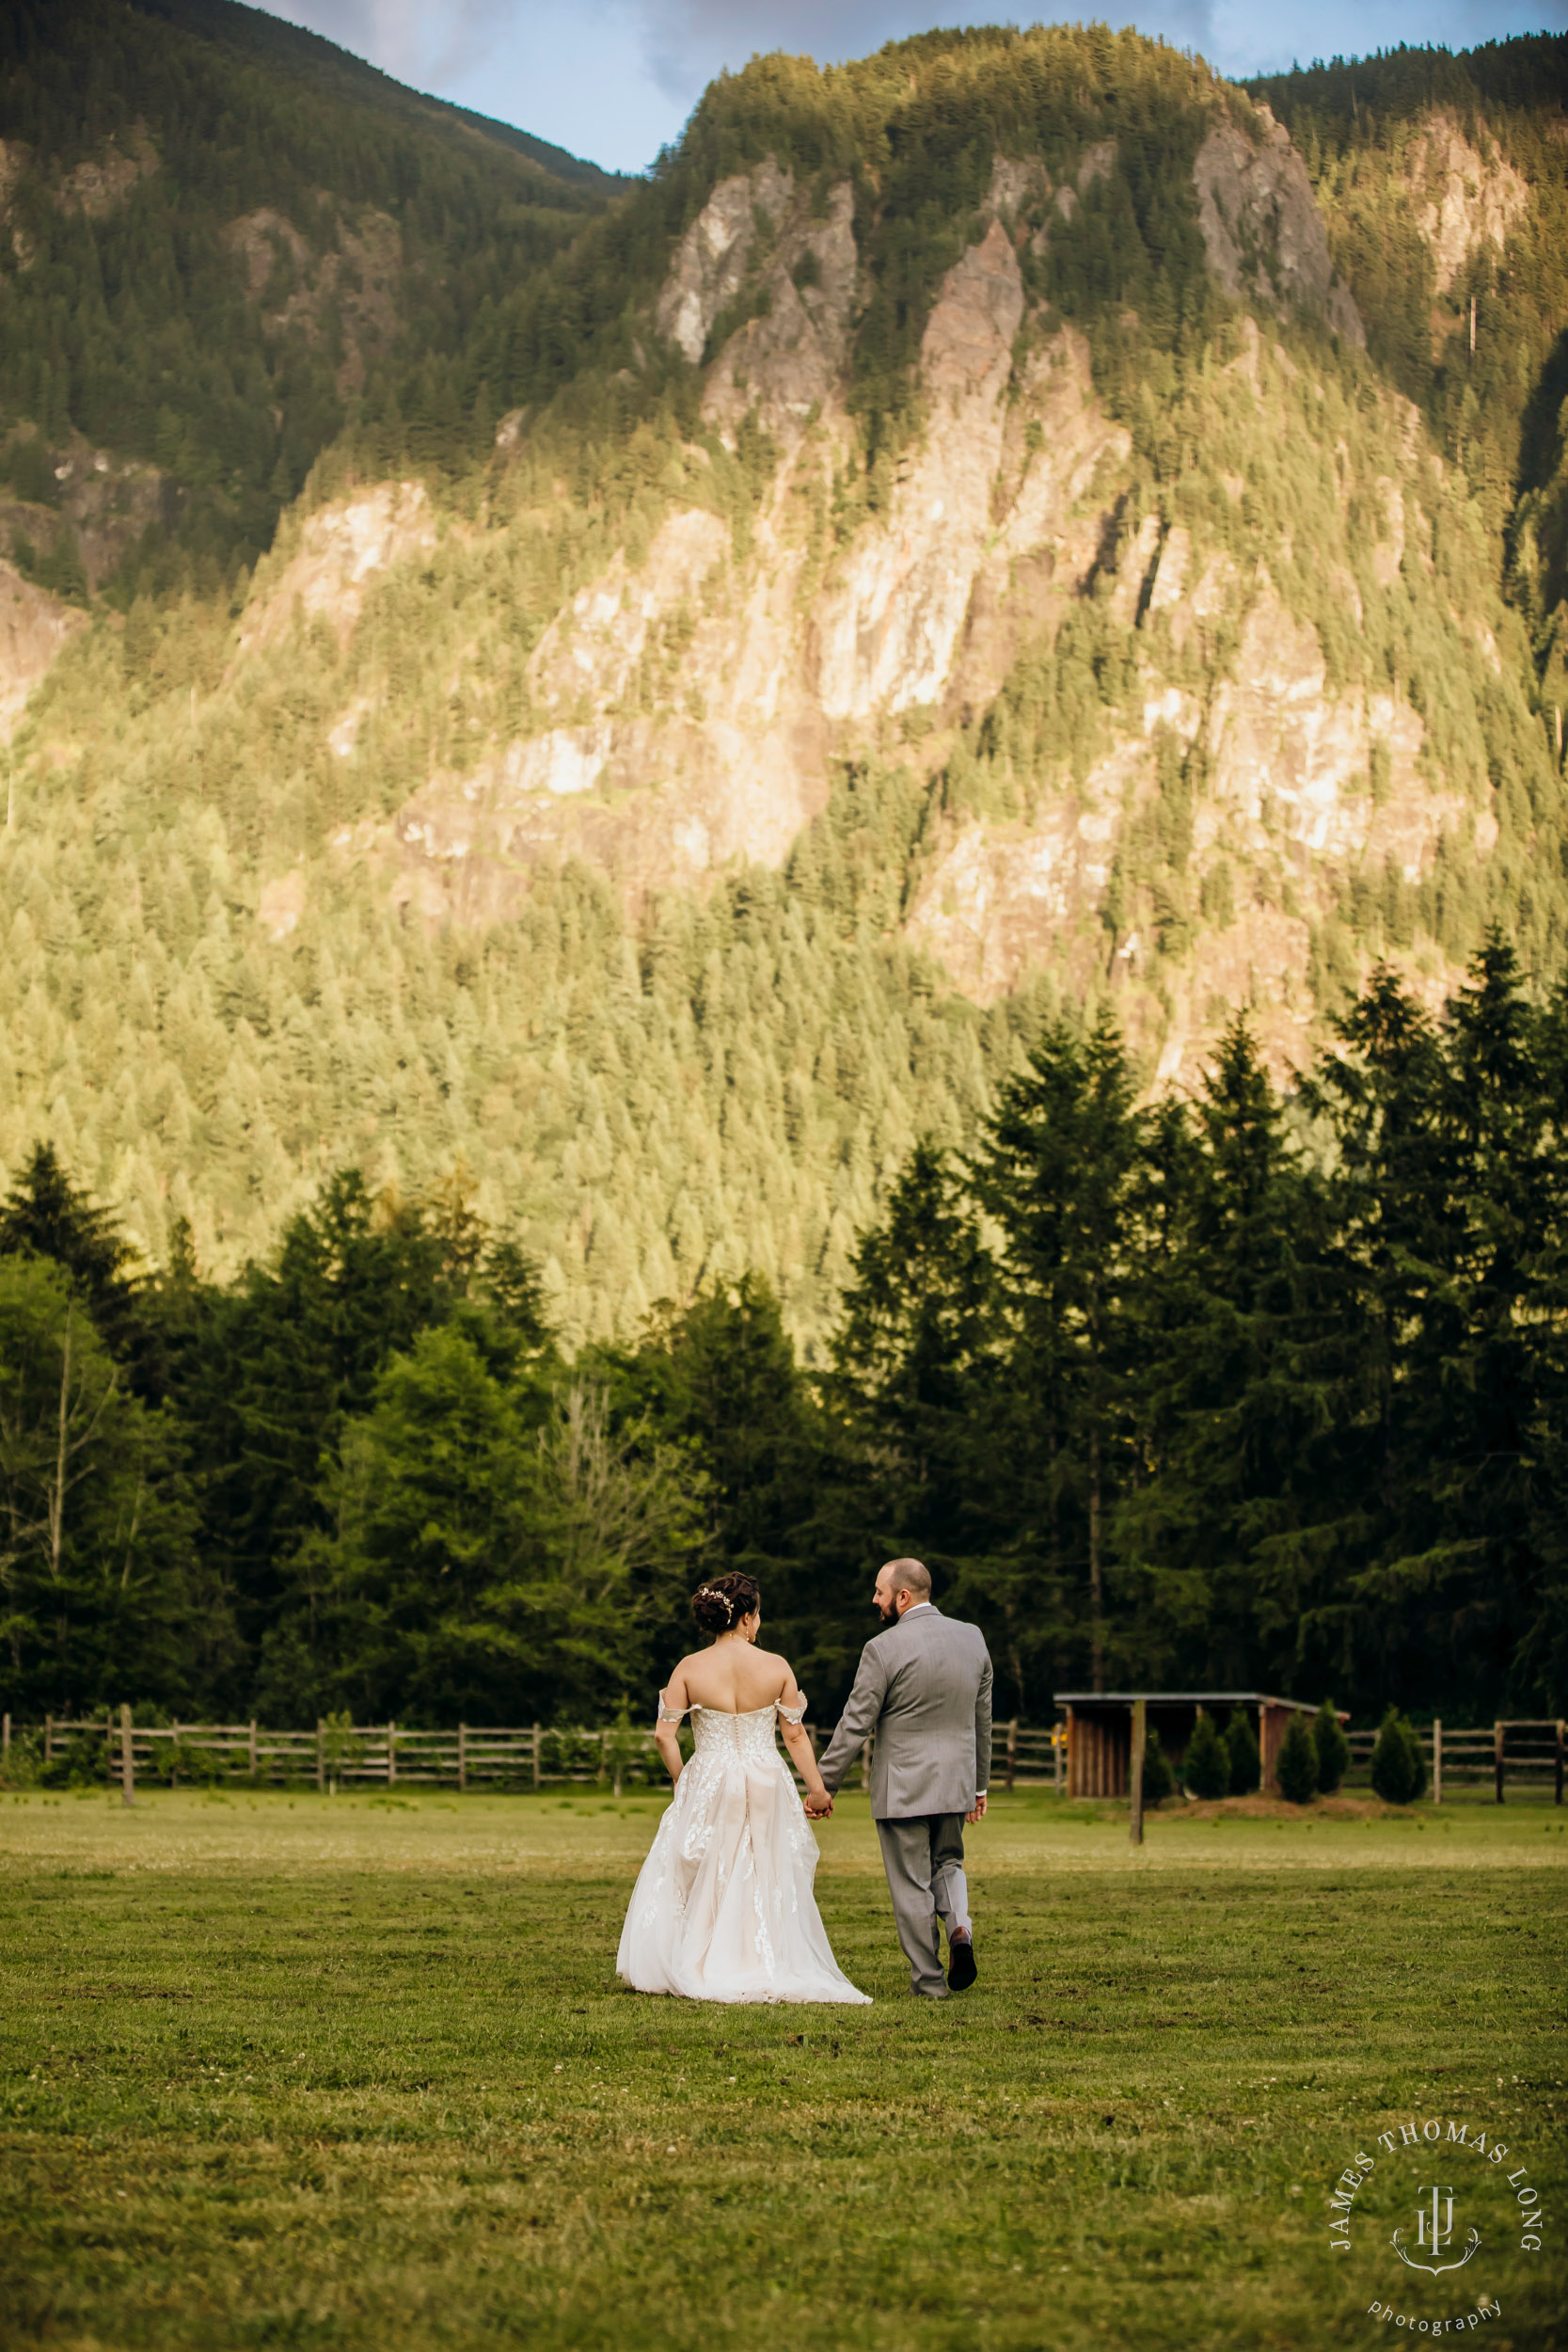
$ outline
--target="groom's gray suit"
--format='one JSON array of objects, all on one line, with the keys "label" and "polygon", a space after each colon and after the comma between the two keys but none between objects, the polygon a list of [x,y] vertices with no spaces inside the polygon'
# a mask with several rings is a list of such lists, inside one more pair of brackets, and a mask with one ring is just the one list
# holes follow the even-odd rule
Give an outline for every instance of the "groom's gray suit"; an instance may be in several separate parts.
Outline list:
[{"label": "groom's gray suit", "polygon": [[927,1602],[911,1608],[863,1650],[855,1684],[818,1769],[829,1793],[836,1795],[856,1755],[874,1732],[870,1792],[901,1942],[916,1993],[945,1995],[937,1922],[939,1912],[949,1931],[970,1930],[963,1864],[963,1821],[990,1783],[992,1718],[992,1664],[978,1628],[944,1616]]}]

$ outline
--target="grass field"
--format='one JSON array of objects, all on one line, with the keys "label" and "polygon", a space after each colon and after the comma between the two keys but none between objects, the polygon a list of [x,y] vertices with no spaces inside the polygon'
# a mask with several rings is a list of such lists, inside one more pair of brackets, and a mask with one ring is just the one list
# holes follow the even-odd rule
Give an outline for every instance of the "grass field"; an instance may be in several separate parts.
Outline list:
[{"label": "grass field", "polygon": [[[1142,1852],[1128,1849],[1125,1812],[1032,1794],[1002,1799],[971,1840],[981,1984],[942,2006],[909,1998],[863,1798],[848,1798],[822,1831],[818,1896],[842,1963],[876,1999],[868,2010],[693,2007],[629,1994],[611,1973],[623,1907],[659,1806],[654,1799],[147,1795],[130,1814],[98,1792],[0,1797],[0,2301],[7,2346],[325,2346],[391,2352],[432,2346],[867,2346],[889,2352],[1085,2345],[1305,2346],[1372,2344],[1449,2316],[1494,2348],[1568,2346],[1563,2005],[1568,1848],[1565,1815],[1541,1800],[1338,1818],[1154,1817]],[[1388,2249],[1433,2173],[1374,2136],[1436,2117],[1506,2139],[1506,2166],[1466,2150],[1442,2171],[1483,2243],[1458,2277],[1421,2277]],[[1377,2160],[1356,2202],[1350,2253],[1330,2251],[1328,2196],[1358,2151]],[[1539,2254],[1518,2248],[1516,2165],[1549,2215]]]}]

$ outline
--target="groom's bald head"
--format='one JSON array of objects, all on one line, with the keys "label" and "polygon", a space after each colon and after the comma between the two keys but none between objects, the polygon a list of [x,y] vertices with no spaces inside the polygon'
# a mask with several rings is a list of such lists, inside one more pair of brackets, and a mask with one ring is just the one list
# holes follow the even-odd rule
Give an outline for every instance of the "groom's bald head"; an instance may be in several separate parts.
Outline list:
[{"label": "groom's bald head", "polygon": [[922,1563],[912,1558],[901,1558],[884,1564],[878,1575],[874,1595],[875,1605],[890,1626],[909,1608],[930,1600],[931,1581],[929,1572]]}]

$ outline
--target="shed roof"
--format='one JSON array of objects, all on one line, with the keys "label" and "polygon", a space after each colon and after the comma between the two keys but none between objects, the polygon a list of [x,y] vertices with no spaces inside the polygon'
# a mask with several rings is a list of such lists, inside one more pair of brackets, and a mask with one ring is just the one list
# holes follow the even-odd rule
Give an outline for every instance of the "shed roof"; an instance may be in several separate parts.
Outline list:
[{"label": "shed roof", "polygon": [[1181,1705],[1224,1703],[1262,1705],[1289,1708],[1316,1714],[1318,1707],[1312,1702],[1291,1699],[1254,1691],[1147,1692],[1075,1692],[1053,1693],[1054,1705],[1131,1705],[1141,1699],[1147,1703]]}]

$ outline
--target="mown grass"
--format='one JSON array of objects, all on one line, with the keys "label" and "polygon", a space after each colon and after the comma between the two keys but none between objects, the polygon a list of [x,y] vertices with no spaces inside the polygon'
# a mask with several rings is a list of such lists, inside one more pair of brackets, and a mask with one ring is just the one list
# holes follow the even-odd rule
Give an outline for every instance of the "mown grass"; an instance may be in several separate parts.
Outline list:
[{"label": "mown grass", "polygon": [[1562,1816],[1540,1801],[1359,1820],[1154,1820],[1141,1854],[1128,1851],[1124,1813],[1033,1795],[1004,1799],[971,1844],[983,1977],[974,1994],[935,2007],[908,1999],[863,1799],[848,1799],[822,1834],[821,1905],[844,1965],[876,1998],[871,2010],[730,2010],[645,1999],[616,1986],[611,1963],[627,1888],[658,1809],[654,1800],[149,1796],[129,1815],[100,1793],[0,1798],[0,2262],[8,2345],[198,2347],[627,2346],[1017,2347],[1362,2344],[1403,2331],[1367,2313],[1376,2287],[1395,2291],[1386,2240],[1405,2212],[1373,2177],[1350,2261],[1329,2252],[1326,2199],[1348,2158],[1402,2118],[1461,2114],[1523,2151],[1553,2220],[1541,2256],[1521,2257],[1489,2209],[1484,2249],[1451,2294],[1405,2273],[1407,2316],[1495,2296],[1502,2312],[1476,2329],[1492,2347],[1565,2344],[1562,1994],[1568,1849]]}]

